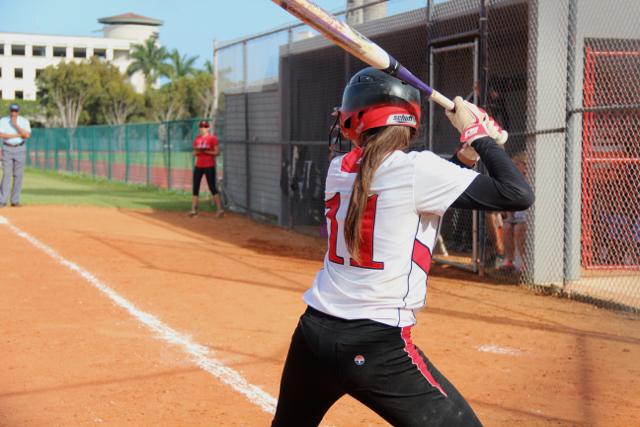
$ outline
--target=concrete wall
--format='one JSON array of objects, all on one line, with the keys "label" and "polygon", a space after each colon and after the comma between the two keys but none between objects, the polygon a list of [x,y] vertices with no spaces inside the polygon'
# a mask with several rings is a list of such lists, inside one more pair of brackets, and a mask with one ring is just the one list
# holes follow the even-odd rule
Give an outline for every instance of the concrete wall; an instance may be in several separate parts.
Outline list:
[{"label": "concrete wall", "polygon": [[158,31],[158,26],[134,24],[119,24],[115,25],[105,25],[103,29],[104,37],[109,38],[136,40],[141,43],[150,37],[157,37]]},{"label": "concrete wall", "polygon": [[[533,167],[530,173],[536,196],[535,206],[529,210],[527,244],[532,265],[528,266],[533,282],[540,285],[561,284],[563,280],[563,265],[562,256],[564,248],[563,236],[564,176],[564,132],[528,136],[526,143],[528,154],[533,160]],[[537,4],[531,5],[531,17],[529,21],[529,28],[528,123],[535,131],[558,129],[565,127],[566,57],[568,0],[538,0]]]}]

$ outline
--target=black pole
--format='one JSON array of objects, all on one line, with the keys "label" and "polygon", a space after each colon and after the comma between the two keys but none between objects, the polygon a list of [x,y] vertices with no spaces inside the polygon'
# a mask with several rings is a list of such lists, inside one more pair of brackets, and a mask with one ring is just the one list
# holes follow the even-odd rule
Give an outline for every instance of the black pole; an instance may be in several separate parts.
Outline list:
[{"label": "black pole", "polygon": [[[488,17],[487,4],[489,0],[480,0],[479,29],[480,34],[479,43],[478,61],[479,69],[479,103],[486,111],[487,101],[488,69]],[[485,273],[486,234],[485,215],[483,211],[477,212],[478,236],[477,240],[478,244],[478,259],[476,260],[479,274],[482,277]],[[478,172],[483,173],[485,168],[480,163]]]},{"label": "black pole", "polygon": [[290,229],[293,229],[294,225],[294,197],[291,185],[294,174],[293,165],[293,146],[291,142],[294,135],[294,129],[293,124],[297,116],[294,117],[294,101],[296,94],[294,87],[293,69],[291,51],[290,51],[293,40],[293,34],[291,28],[288,33],[287,72],[287,82],[288,94],[287,115],[288,119],[287,134],[287,144],[286,148],[288,157],[288,163],[290,170],[287,170],[287,194],[288,220],[287,224]]},{"label": "black pole", "polygon": [[250,135],[249,110],[248,65],[247,42],[243,42],[243,75],[244,97],[244,117],[245,149],[245,188],[246,206],[247,214],[251,216],[251,181],[250,158],[250,147],[249,143]]},{"label": "black pole", "polygon": [[487,101],[488,69],[488,23],[487,6],[488,0],[481,0],[480,3],[479,31],[480,31],[479,50],[479,56],[478,60],[479,66],[479,75],[480,85],[479,102],[482,108],[486,109]]},{"label": "black pole", "polygon": [[[432,18],[433,0],[426,0],[426,35],[427,39],[426,48],[426,74],[423,81],[428,82],[432,84],[434,82],[430,82],[431,54],[431,41],[433,38],[433,31],[431,19]],[[431,145],[429,128],[432,126],[431,119],[429,112],[431,108],[427,100],[423,100],[423,106],[425,109],[425,114],[423,115],[426,119],[425,122],[425,127],[424,149],[428,149]]]}]

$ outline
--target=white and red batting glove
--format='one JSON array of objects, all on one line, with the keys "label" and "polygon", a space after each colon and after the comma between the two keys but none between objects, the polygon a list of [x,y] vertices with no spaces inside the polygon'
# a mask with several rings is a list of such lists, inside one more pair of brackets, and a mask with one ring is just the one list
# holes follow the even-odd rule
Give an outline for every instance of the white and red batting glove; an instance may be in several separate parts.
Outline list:
[{"label": "white and red batting glove", "polygon": [[475,140],[484,137],[492,137],[499,145],[503,145],[507,142],[508,135],[484,110],[458,96],[454,98],[455,112],[446,111],[446,115],[454,126],[461,134],[460,140],[461,144],[460,155],[474,163],[479,159],[479,156],[470,144]]}]

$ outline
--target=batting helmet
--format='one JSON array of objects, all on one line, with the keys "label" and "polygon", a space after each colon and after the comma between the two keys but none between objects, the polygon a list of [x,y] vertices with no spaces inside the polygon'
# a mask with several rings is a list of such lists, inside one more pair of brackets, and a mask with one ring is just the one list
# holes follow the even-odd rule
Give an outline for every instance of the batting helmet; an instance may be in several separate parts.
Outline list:
[{"label": "batting helmet", "polygon": [[361,70],[352,77],[344,91],[342,102],[339,112],[340,127],[343,134],[352,141],[358,142],[361,134],[368,129],[392,125],[405,126],[417,129],[420,123],[421,110],[420,105],[420,92],[415,88],[390,75],[371,67],[367,67]]}]

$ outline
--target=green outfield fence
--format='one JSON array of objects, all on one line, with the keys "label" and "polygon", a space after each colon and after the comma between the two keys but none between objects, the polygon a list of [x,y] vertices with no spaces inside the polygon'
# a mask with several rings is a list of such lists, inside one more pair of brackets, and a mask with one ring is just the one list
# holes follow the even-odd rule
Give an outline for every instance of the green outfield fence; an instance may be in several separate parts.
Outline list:
[{"label": "green outfield fence", "polygon": [[192,142],[198,132],[198,122],[203,119],[193,119],[156,123],[92,126],[72,128],[35,128],[27,145],[27,165],[35,168],[58,171],[129,183],[152,186],[169,190],[185,191],[191,188],[192,169],[194,160],[192,156]]}]

